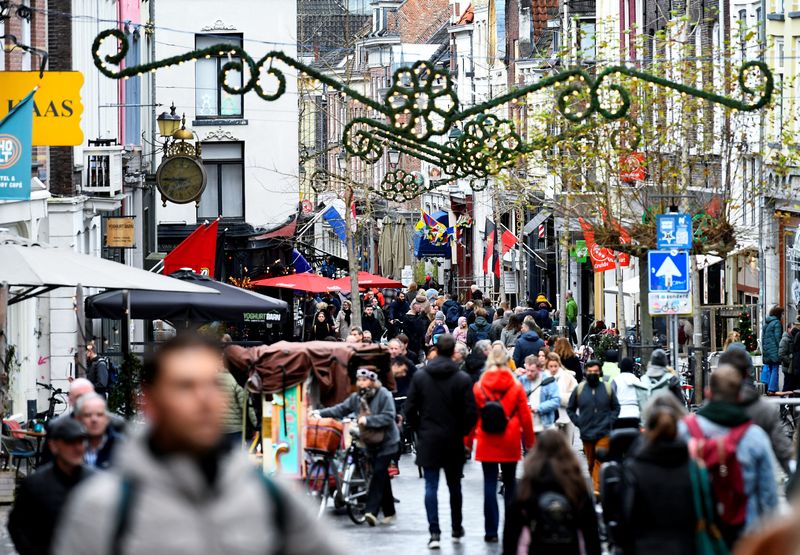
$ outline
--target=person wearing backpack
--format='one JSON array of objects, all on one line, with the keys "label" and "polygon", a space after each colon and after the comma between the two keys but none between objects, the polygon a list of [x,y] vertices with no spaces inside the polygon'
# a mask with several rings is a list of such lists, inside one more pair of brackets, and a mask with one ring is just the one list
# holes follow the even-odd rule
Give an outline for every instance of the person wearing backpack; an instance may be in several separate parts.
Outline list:
[{"label": "person wearing backpack", "polygon": [[601,463],[597,457],[597,449],[607,449],[609,445],[609,435],[615,421],[619,417],[620,406],[616,395],[610,383],[602,380],[602,372],[600,362],[596,360],[588,361],[584,369],[585,379],[573,392],[568,403],[567,412],[572,423],[579,428],[584,451],[586,456],[588,469],[592,479],[595,495],[599,495],[599,477]]},{"label": "person wearing backpack", "polygon": [[516,467],[521,457],[521,447],[530,450],[535,442],[532,417],[525,392],[508,367],[510,359],[504,347],[498,345],[491,349],[487,362],[487,368],[473,388],[478,414],[477,424],[465,443],[468,449],[472,449],[473,437],[476,443],[474,460],[481,462],[484,479],[484,509],[485,531],[484,540],[488,543],[498,543],[499,511],[497,500],[499,472],[502,472],[503,491],[506,508],[514,497],[516,482]]},{"label": "person wearing backpack", "polygon": [[447,294],[446,299],[441,308],[441,309],[445,316],[445,323],[450,330],[455,330],[458,326],[459,318],[463,316],[463,308],[454,297],[452,294]]},{"label": "person wearing backpack", "polygon": [[435,315],[434,319],[428,327],[426,334],[426,345],[436,345],[440,336],[451,333],[445,323],[445,317],[443,311],[438,311]]},{"label": "person wearing backpack", "polygon": [[792,334],[798,326],[797,321],[794,325],[789,325],[782,335],[779,347],[779,357],[784,380],[783,391],[794,391],[797,387],[798,383],[794,369],[793,360],[793,344],[798,334]]},{"label": "person wearing backpack", "polygon": [[545,342],[541,339],[539,335],[532,327],[533,322],[526,319],[521,326],[521,333],[518,337],[515,345],[513,359],[517,367],[522,367],[527,356],[533,354],[538,355],[539,351],[545,346]]},{"label": "person wearing backpack", "polygon": [[[658,395],[644,408],[642,420],[646,431],[624,461],[622,487],[617,502],[621,509],[618,535],[623,555],[702,555],[696,552],[695,537],[699,519],[703,518],[702,512],[698,515],[695,510],[690,465],[697,464],[690,460],[687,444],[677,436],[679,422],[686,414],[685,407],[669,395]],[[606,503],[611,501],[604,490],[604,515]]]},{"label": "person wearing backpack", "polygon": [[640,382],[644,389],[640,405],[643,407],[650,398],[662,391],[668,391],[673,394],[678,401],[685,404],[685,400],[682,391],[679,378],[667,370],[668,360],[667,353],[661,349],[655,349],[652,353],[645,375],[641,378]]},{"label": "person wearing backpack", "polygon": [[703,462],[709,473],[712,491],[718,507],[719,526],[726,544],[731,547],[745,531],[751,531],[759,521],[774,512],[778,505],[778,499],[773,456],[768,436],[761,428],[753,424],[749,417],[738,404],[742,381],[739,371],[731,365],[722,364],[710,375],[710,400],[695,414],[687,416],[679,425],[681,438],[689,443],[689,451],[693,458]]},{"label": "person wearing backpack", "polygon": [[761,346],[763,361],[763,365],[761,375],[761,382],[765,384],[768,394],[772,394],[779,391],[780,365],[779,348],[783,327],[781,321],[785,310],[779,306],[775,306],[770,309],[768,316],[762,328],[761,341]]},{"label": "person wearing backpack", "polygon": [[490,339],[491,326],[487,320],[487,313],[485,309],[481,307],[476,310],[475,313],[476,317],[474,323],[470,324],[468,328],[467,339],[467,344],[470,348],[474,347],[476,342]]},{"label": "person wearing backpack", "polygon": [[96,394],[106,397],[109,390],[110,382],[110,363],[106,357],[100,357],[96,351],[94,342],[89,342],[86,346],[87,369],[86,374],[86,378],[93,384]]},{"label": "person wearing backpack", "polygon": [[292,489],[268,478],[250,461],[243,450],[231,449],[223,441],[224,392],[218,385],[218,376],[223,360],[220,344],[211,338],[189,333],[179,335],[160,345],[155,353],[147,359],[142,371],[142,386],[148,423],[130,440],[121,445],[113,464],[108,471],[97,473],[71,493],[55,533],[54,545],[59,555],[99,555],[103,554],[152,555],[161,553],[218,555],[238,553],[288,553],[297,554],[344,553],[328,528]]},{"label": "person wearing backpack", "polygon": [[547,430],[538,436],[535,447],[524,461],[524,474],[519,483],[518,494],[507,509],[503,537],[503,553],[513,555],[525,553],[532,555],[600,555],[602,550],[595,507],[575,453],[562,434],[554,430]]}]

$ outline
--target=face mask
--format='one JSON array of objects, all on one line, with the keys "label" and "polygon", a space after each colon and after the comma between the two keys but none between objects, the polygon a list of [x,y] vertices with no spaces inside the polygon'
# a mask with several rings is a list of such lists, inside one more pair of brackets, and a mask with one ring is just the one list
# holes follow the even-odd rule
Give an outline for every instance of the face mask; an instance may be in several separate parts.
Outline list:
[{"label": "face mask", "polygon": [[589,386],[593,388],[596,388],[599,384],[600,380],[600,376],[597,374],[587,374],[586,376],[586,380]]}]

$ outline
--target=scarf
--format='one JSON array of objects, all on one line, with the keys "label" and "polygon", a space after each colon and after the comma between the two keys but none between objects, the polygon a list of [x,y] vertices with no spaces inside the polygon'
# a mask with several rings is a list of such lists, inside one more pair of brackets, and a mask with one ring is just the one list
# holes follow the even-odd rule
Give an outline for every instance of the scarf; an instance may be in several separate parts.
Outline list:
[{"label": "scarf", "polygon": [[717,424],[727,427],[734,427],[747,422],[751,418],[737,404],[728,402],[712,400],[698,411],[697,414]]},{"label": "scarf", "polygon": [[349,309],[343,309],[345,323],[349,326],[351,322],[351,310]]}]

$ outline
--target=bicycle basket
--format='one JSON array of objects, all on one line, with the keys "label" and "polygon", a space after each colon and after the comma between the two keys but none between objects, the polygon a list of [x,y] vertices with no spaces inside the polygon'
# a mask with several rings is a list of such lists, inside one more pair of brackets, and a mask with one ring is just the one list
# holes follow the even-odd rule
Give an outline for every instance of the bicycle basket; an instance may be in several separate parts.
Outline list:
[{"label": "bicycle basket", "polygon": [[305,449],[334,453],[338,449],[341,443],[344,428],[343,424],[332,418],[309,418],[305,427]]}]

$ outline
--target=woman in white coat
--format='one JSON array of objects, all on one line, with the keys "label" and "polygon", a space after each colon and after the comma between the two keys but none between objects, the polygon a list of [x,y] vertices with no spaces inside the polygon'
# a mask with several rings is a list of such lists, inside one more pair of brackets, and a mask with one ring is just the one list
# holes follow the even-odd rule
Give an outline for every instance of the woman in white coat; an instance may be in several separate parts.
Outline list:
[{"label": "woman in white coat", "polygon": [[640,380],[633,372],[634,366],[634,361],[630,358],[623,358],[619,363],[620,374],[615,377],[612,381],[612,388],[615,392],[620,405],[620,412],[617,420],[614,424],[614,429],[623,428],[638,428],[640,425],[640,402],[645,389]]}]

